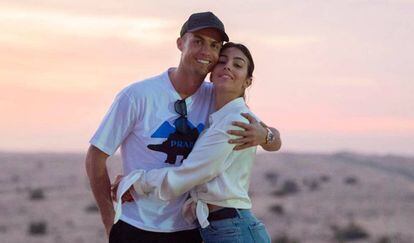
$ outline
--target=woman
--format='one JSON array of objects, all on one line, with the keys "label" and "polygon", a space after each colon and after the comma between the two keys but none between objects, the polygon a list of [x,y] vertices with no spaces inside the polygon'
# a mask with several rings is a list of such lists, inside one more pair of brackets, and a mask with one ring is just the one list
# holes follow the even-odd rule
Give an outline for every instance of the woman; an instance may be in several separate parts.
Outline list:
[{"label": "woman", "polygon": [[[244,90],[251,85],[254,66],[252,57],[248,49],[244,45],[228,42],[222,48],[218,62],[211,74],[211,80],[214,85],[215,112],[210,115],[209,126],[198,139],[191,153],[183,162],[181,166],[158,169],[147,171],[137,170],[122,178],[117,191],[117,200],[121,200],[123,194],[133,187],[132,197],[155,196],[163,200],[169,200],[189,191],[191,196],[182,209],[186,219],[192,221],[197,219],[200,225],[200,232],[204,242],[270,242],[270,238],[263,224],[250,211],[252,204],[248,195],[249,179],[257,147],[252,147],[242,150],[233,151],[234,145],[228,143],[229,137],[234,138],[225,131],[241,129],[232,125],[232,121],[247,121],[240,114],[250,112],[244,101]],[[116,209],[115,221],[119,218],[121,207],[119,202]],[[176,109],[180,110],[178,101]]]}]

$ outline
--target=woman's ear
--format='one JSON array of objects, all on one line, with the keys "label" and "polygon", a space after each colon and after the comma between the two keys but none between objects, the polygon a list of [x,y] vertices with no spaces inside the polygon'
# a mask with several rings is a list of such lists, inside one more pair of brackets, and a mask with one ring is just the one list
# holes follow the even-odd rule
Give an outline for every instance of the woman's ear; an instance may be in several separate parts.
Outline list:
[{"label": "woman's ear", "polygon": [[243,89],[244,87],[245,89],[251,85],[252,83],[252,77],[248,77],[250,78],[247,78],[243,85]]}]

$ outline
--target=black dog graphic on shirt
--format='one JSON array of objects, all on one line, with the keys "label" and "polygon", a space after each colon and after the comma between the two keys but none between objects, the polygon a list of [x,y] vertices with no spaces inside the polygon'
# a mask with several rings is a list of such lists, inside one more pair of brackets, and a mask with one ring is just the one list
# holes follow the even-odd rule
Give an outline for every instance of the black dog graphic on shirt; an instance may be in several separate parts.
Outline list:
[{"label": "black dog graphic on shirt", "polygon": [[152,150],[162,152],[167,154],[167,157],[164,163],[175,164],[178,155],[182,155],[183,159],[180,162],[184,159],[186,159],[188,155],[191,151],[199,135],[198,129],[194,127],[189,134],[182,134],[176,131],[174,133],[170,133],[167,139],[161,144],[151,144],[146,147]]}]

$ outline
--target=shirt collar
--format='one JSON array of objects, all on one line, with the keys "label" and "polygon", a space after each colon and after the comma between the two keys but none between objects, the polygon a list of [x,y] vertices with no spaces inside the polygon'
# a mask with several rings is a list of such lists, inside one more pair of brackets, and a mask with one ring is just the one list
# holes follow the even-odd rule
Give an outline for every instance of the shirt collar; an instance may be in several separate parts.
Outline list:
[{"label": "shirt collar", "polygon": [[[173,85],[171,80],[169,76],[169,73],[175,69],[177,68],[175,67],[169,67],[162,75],[163,79],[167,86],[172,92],[173,96],[175,100],[179,100],[183,99],[181,97]],[[189,109],[193,102],[193,98],[194,99],[197,97],[201,90],[203,85],[205,85],[206,81],[204,80],[200,87],[199,87],[195,93],[185,99],[186,104],[188,109]]]},{"label": "shirt collar", "polygon": [[239,109],[242,108],[246,107],[245,100],[241,97],[239,97],[229,102],[221,108],[210,115],[210,124],[216,123],[217,122],[223,119],[229,114],[237,110],[241,110]]}]

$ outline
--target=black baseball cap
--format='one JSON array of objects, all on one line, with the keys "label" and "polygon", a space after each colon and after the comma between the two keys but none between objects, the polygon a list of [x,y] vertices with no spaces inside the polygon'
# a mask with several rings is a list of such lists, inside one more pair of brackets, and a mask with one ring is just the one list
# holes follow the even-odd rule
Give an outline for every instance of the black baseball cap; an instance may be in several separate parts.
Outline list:
[{"label": "black baseball cap", "polygon": [[220,33],[222,37],[222,41],[224,41],[228,42],[229,38],[225,32],[224,24],[222,23],[220,19],[211,12],[203,12],[199,13],[196,13],[192,14],[189,18],[183,25],[180,34],[181,38],[185,33],[190,32],[192,32],[206,28],[212,28],[217,29]]}]

